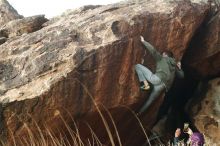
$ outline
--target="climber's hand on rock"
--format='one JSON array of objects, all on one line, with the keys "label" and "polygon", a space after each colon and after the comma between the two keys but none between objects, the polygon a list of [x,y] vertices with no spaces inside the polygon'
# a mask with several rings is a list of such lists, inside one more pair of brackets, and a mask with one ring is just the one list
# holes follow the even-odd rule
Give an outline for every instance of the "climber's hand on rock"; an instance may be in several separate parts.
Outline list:
[{"label": "climber's hand on rock", "polygon": [[178,69],[181,69],[181,62],[179,62],[181,61],[177,62],[177,65]]},{"label": "climber's hand on rock", "polygon": [[145,41],[143,37],[144,36],[140,36],[141,40],[141,42],[144,42]]}]

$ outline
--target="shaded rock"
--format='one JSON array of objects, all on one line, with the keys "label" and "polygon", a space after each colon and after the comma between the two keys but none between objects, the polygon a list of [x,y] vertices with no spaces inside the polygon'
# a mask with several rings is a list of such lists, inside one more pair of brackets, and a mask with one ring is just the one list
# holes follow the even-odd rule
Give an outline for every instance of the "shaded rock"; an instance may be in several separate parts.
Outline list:
[{"label": "shaded rock", "polygon": [[[136,110],[147,98],[148,93],[144,93],[140,92],[136,74],[134,70],[134,65],[144,60],[144,64],[154,71],[155,63],[151,56],[145,50],[140,41],[141,34],[161,52],[167,49],[173,51],[177,59],[181,59],[193,35],[204,19],[208,10],[208,5],[205,3],[197,3],[186,1],[149,0],[149,1],[142,0],[138,2],[134,1],[123,2],[116,4],[99,7],[92,9],[74,10],[69,12],[46,23],[46,27],[38,31],[18,37],[11,38],[5,43],[0,46],[0,82],[1,100],[9,99],[9,103],[6,106],[3,112],[5,123],[4,132],[12,131],[14,137],[18,137],[27,135],[25,128],[28,124],[36,133],[35,122],[41,127],[47,124],[49,129],[53,129],[55,134],[60,132],[57,128],[62,129],[64,125],[60,115],[65,119],[66,123],[73,124],[73,122],[66,112],[67,111],[78,121],[80,126],[83,122],[79,123],[80,119],[88,121],[92,126],[95,132],[104,144],[109,145],[108,137],[102,127],[102,122],[98,118],[97,106],[103,105],[111,112],[116,124],[119,125],[119,132],[122,138],[123,145],[138,145],[146,140],[140,127],[139,123],[135,124],[129,120],[133,117],[127,110],[123,111],[122,105]],[[143,117],[144,125],[148,129],[150,129],[160,105],[163,100],[163,95],[151,107],[148,111],[146,117]],[[90,134],[86,126],[82,126],[81,134],[86,141]],[[133,139],[134,135],[138,139]]]},{"label": "shaded rock", "polygon": [[7,38],[5,37],[0,37],[0,45],[6,42],[7,40]]},{"label": "shaded rock", "polygon": [[213,77],[220,75],[220,13],[217,13],[215,16],[209,17],[207,19],[198,31],[196,35],[194,37],[191,44],[184,57],[184,61],[187,65],[189,68],[189,72],[197,78],[200,79],[202,78]]},{"label": "shaded rock", "polygon": [[4,29],[3,29],[1,30],[0,31],[0,36],[3,37],[8,38],[8,31]]},{"label": "shaded rock", "polygon": [[0,0],[0,26],[1,26],[6,23],[12,20],[21,18],[24,16],[19,15],[17,11],[6,1],[8,0]]},{"label": "shaded rock", "polygon": [[220,134],[220,127],[219,129],[220,123],[220,95],[220,78],[215,78],[217,79],[212,80],[207,83],[201,83],[196,94],[193,99],[190,103],[187,109],[189,114],[192,119],[194,124],[198,129],[199,131],[205,135],[206,139],[206,143],[210,145],[220,145],[220,140],[219,142]]},{"label": "shaded rock", "polygon": [[23,34],[25,34],[29,33],[34,32],[42,28],[43,27],[42,25],[49,19],[46,19],[44,15],[36,15],[38,16],[27,17],[20,19],[13,20],[9,22],[2,27],[1,28],[0,32],[0,36],[8,37],[19,36]]}]

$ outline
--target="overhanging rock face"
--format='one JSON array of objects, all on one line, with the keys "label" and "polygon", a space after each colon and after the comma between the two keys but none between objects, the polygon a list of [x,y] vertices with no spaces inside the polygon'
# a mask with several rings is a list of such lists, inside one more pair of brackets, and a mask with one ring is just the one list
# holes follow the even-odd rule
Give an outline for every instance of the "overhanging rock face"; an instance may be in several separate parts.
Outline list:
[{"label": "overhanging rock face", "polygon": [[[184,1],[173,2],[165,0],[156,0],[144,1],[133,1],[123,2],[116,4],[104,6],[86,6],[77,10],[69,11],[60,16],[48,21],[41,30],[20,36],[13,37],[0,46],[0,90],[1,100],[9,99],[9,102],[4,109],[3,113],[4,119],[2,119],[5,124],[4,131],[8,132],[9,130],[16,136],[23,136],[26,132],[25,128],[26,124],[32,127],[36,122],[40,125],[48,124],[50,128],[55,130],[56,127],[62,127],[63,123],[60,119],[61,114],[68,124],[71,120],[68,116],[66,111],[77,119],[81,119],[79,115],[87,115],[88,117],[97,112],[95,105],[89,96],[90,93],[97,105],[102,104],[110,111],[123,105],[130,107],[146,99],[146,94],[140,93],[137,77],[134,70],[134,64],[141,63],[144,58],[144,64],[154,70],[154,62],[152,57],[146,52],[140,42],[140,34],[161,52],[168,48],[173,51],[177,59],[180,60],[195,31],[202,22],[206,15],[208,8],[206,3],[198,1],[188,2]],[[151,109],[152,115],[156,115],[159,106],[162,100],[160,99]],[[123,112],[111,112],[118,117],[115,121],[123,123]],[[126,145],[136,145],[137,141],[125,138]],[[150,125],[154,119],[148,117],[146,125]],[[132,137],[132,133],[128,136]]]},{"label": "overhanging rock face", "polygon": [[192,40],[191,44],[184,57],[184,61],[187,66],[189,66],[191,74],[200,79],[203,78],[219,76],[220,74],[220,23],[220,14],[219,12],[214,16],[209,18],[200,28],[197,33]]}]

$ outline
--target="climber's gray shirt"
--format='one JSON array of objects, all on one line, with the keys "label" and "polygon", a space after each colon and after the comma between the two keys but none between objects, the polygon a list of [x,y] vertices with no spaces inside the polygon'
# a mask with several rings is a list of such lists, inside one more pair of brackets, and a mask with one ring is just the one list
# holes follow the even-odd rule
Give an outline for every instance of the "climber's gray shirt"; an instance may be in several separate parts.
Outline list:
[{"label": "climber's gray shirt", "polygon": [[171,57],[164,57],[149,43],[145,41],[143,41],[144,46],[145,46],[154,58],[156,62],[156,70],[155,75],[157,75],[165,85],[167,90],[170,88],[176,75],[180,78],[183,78],[184,76],[184,72],[180,69],[177,67],[175,59]]}]

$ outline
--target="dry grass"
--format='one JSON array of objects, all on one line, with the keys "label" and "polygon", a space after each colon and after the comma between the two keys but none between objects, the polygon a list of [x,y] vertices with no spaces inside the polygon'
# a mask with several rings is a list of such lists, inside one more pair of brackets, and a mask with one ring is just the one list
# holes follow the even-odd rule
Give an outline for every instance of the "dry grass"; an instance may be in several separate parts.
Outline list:
[{"label": "dry grass", "polygon": [[[59,116],[62,120],[65,127],[65,131],[66,132],[60,131],[60,136],[55,135],[50,129],[45,126],[40,128],[36,122],[35,126],[37,130],[33,132],[29,126],[28,128],[28,124],[24,123],[24,127],[27,133],[27,136],[23,137],[14,137],[11,131],[11,135],[12,143],[8,144],[2,141],[2,146],[54,146],[103,146],[103,145],[98,137],[88,123],[87,125],[90,130],[91,138],[86,141],[85,140],[83,141],[80,135],[80,132],[74,120],[73,119],[71,123],[73,123],[75,128],[71,128],[62,116]],[[109,140],[111,144],[111,146],[122,146],[121,140],[116,125],[110,112],[105,108],[105,111],[110,118],[111,119],[111,123],[114,127],[114,131],[110,130],[110,128],[109,124],[106,120],[102,112],[99,109],[98,111],[101,118],[106,131],[108,135]],[[150,146],[152,146],[151,145],[145,130],[141,122],[134,112],[132,111],[134,115],[138,121],[142,129],[145,136],[146,136],[146,140]],[[113,137],[113,133],[115,134]]]},{"label": "dry grass", "polygon": [[[90,130],[91,138],[86,140],[81,138],[79,129],[73,118],[70,113],[66,113],[71,117],[72,121],[71,124],[73,124],[75,128],[71,128],[71,126],[66,122],[64,118],[60,115],[60,119],[61,119],[65,128],[65,133],[64,131],[60,131],[60,136],[58,136],[51,130],[46,125],[42,127],[40,127],[35,121],[35,131],[32,131],[32,128],[27,125],[29,124],[23,123],[27,136],[23,137],[15,137],[11,131],[10,134],[11,144],[1,141],[1,145],[4,146],[103,146],[100,139],[98,137],[88,123],[87,124],[87,125]],[[117,128],[113,118],[110,112],[103,105],[98,105],[86,87],[78,80],[77,80],[81,85],[93,102],[100,117],[107,133],[110,143],[111,146],[122,146],[122,144],[120,136]],[[126,109],[129,109],[138,121],[141,128],[146,138],[147,143],[151,146],[150,142],[143,125],[142,124],[140,120],[133,111],[128,108]],[[108,118],[110,118],[111,122],[112,123],[108,123],[103,113],[100,109],[100,106],[104,108],[104,112],[107,113]],[[109,124],[114,125],[113,126],[115,130],[110,130],[110,128]],[[21,118],[20,121],[22,121]]]}]

